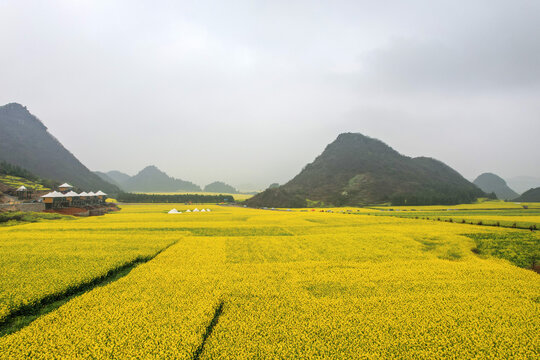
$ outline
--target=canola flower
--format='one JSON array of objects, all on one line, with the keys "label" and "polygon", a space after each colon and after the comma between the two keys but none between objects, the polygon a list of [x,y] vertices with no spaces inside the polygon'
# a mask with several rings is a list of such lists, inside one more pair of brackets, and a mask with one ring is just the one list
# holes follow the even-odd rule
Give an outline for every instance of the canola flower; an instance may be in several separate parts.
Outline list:
[{"label": "canola flower", "polygon": [[[102,218],[89,218],[85,219],[45,222],[0,228],[0,321],[12,312],[23,306],[32,305],[47,296],[61,293],[80,284],[105,275],[108,271],[119,267],[136,259],[149,257],[179,239],[181,235],[173,233],[165,234],[160,237],[154,237],[140,229],[136,231],[130,230],[128,226],[122,229],[106,230],[98,228],[103,224]],[[122,223],[130,223],[129,216]]]},{"label": "canola flower", "polygon": [[[192,359],[199,350],[200,359],[353,359],[431,359],[435,358],[534,359],[540,357],[540,285],[538,274],[491,256],[478,257],[472,250],[476,244],[470,233],[476,233],[482,238],[511,236],[525,231],[398,218],[311,212],[277,212],[227,207],[211,207],[213,212],[198,216],[171,216],[165,213],[173,207],[184,212],[188,207],[176,204],[125,206],[123,212],[86,222],[75,222],[79,229],[107,236],[130,230],[154,240],[177,236],[179,241],[147,263],[140,265],[122,279],[76,298],[17,332],[0,338],[0,359],[109,358]],[[213,328],[202,349],[203,340],[211,323]],[[215,309],[222,301],[224,310],[218,314]],[[57,233],[64,227],[73,226],[62,222]]]}]

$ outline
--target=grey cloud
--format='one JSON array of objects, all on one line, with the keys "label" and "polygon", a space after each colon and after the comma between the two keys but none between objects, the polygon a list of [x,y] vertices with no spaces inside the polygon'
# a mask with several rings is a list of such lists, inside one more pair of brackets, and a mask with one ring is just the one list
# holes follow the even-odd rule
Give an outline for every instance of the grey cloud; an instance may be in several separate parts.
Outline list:
[{"label": "grey cloud", "polygon": [[439,91],[505,91],[538,89],[540,85],[540,43],[537,38],[540,31],[540,2],[507,2],[505,6],[495,7],[487,6],[483,11],[490,15],[475,17],[473,13],[456,23],[455,29],[425,34],[423,38],[404,38],[392,40],[388,46],[367,54],[361,59],[363,70],[361,79],[379,83],[383,86],[406,90],[425,89]]},{"label": "grey cloud", "polygon": [[536,140],[540,127],[539,82],[540,44],[534,37],[540,32],[539,2],[482,0],[462,2],[405,1],[192,1],[52,1],[0,1],[0,104],[16,101],[28,106],[71,151],[93,170],[118,169],[132,174],[152,163],[174,176],[204,184],[218,179],[235,184],[255,184],[259,187],[288,180],[341,132],[358,131],[381,139],[405,154],[436,156],[472,178],[485,169],[506,176],[528,175],[540,176]]}]

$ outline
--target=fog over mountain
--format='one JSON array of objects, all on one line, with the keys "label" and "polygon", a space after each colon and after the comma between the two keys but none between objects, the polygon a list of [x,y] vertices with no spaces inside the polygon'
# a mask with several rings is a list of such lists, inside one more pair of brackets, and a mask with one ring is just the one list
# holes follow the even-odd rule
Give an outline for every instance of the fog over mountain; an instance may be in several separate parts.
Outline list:
[{"label": "fog over mountain", "polygon": [[73,154],[91,170],[107,171],[113,168],[132,175],[148,164],[154,164],[171,176],[204,185],[218,179],[243,190],[262,189],[274,182],[285,183],[341,132],[357,132],[383,139],[411,157],[423,155],[438,158],[471,180],[482,172],[493,172],[506,179],[524,175],[540,178],[538,134],[540,130],[540,41],[539,1],[529,0],[505,1],[481,0],[456,2],[410,1],[199,1],[195,2],[123,0],[111,1],[29,1],[0,1],[0,84],[0,105],[15,102],[26,105]]}]

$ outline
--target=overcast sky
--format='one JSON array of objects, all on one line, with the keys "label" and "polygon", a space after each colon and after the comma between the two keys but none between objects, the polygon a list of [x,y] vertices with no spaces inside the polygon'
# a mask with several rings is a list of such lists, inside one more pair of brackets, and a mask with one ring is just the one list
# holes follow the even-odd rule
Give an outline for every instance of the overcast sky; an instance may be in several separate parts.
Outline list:
[{"label": "overcast sky", "polygon": [[220,179],[246,190],[265,187],[272,182],[286,183],[342,132],[358,132],[380,139],[407,156],[432,156],[450,165],[470,180],[486,170],[507,178],[519,175],[540,176],[540,1],[474,1],[291,1],[172,1],[58,0],[40,1],[0,0],[0,105],[15,101],[28,107],[70,151],[92,170],[119,170],[132,175],[147,165],[154,164],[171,175],[203,185]]}]

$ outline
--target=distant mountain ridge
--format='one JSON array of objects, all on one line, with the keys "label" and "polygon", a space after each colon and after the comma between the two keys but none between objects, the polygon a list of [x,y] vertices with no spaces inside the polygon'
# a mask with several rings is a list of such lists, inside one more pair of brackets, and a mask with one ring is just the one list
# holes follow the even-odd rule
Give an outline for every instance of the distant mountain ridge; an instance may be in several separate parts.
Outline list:
[{"label": "distant mountain ridge", "polygon": [[122,172],[114,170],[107,172],[106,175],[115,182],[119,184],[122,184],[132,177],[131,176]]},{"label": "distant mountain ridge", "polygon": [[88,191],[94,191],[101,190],[111,194],[119,192],[119,187],[105,181],[87,168],[52,135],[48,131],[46,126],[23,106],[16,103],[11,103],[0,107],[0,160],[19,166],[44,179],[48,179],[60,182],[67,182],[81,189]]},{"label": "distant mountain ridge", "polygon": [[476,185],[482,190],[487,193],[495,193],[497,197],[502,200],[511,200],[516,198],[520,195],[510,188],[507,184],[505,180],[498,176],[492,173],[483,173],[476,178],[473,182]]},{"label": "distant mountain ridge", "polygon": [[238,190],[232,186],[220,181],[216,181],[210,184],[209,184],[204,187],[204,192],[221,193],[231,194],[235,194],[238,193]]},{"label": "distant mountain ridge", "polygon": [[141,171],[133,177],[119,171],[99,172],[95,172],[101,177],[106,180],[108,179],[119,186],[123,191],[134,192],[175,192],[179,191],[194,192],[201,191],[201,188],[197,185],[191,182],[171,177],[153,165],[150,165],[141,170]]},{"label": "distant mountain ridge", "polygon": [[450,204],[473,201],[478,197],[485,196],[484,192],[467,180],[457,172],[440,161],[425,157],[412,158],[402,155],[381,141],[357,133],[345,133],[339,135],[313,162],[305,166],[299,174],[287,183],[277,188],[268,189],[248,200],[247,203],[252,206],[299,207],[317,205],[339,206],[346,205],[363,205],[390,202],[395,205]]},{"label": "distant mountain ridge", "polygon": [[100,177],[103,180],[107,182],[115,185],[119,187],[120,189],[120,184],[118,183],[113,179],[105,173],[103,172],[98,171],[94,171],[94,173]]},{"label": "distant mountain ridge", "polygon": [[508,185],[517,192],[521,194],[530,189],[540,187],[540,178],[531,176],[518,176],[507,179]]},{"label": "distant mountain ridge", "polygon": [[540,202],[540,187],[536,187],[538,188],[532,188],[525,192],[519,197],[515,199],[515,201],[522,202]]}]

